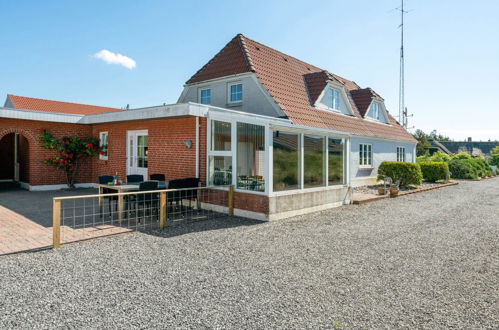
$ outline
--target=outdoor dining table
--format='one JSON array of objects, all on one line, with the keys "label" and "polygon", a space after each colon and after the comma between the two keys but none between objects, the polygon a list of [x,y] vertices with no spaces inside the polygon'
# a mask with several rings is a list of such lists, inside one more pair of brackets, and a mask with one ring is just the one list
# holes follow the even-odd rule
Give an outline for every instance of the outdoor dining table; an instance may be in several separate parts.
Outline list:
[{"label": "outdoor dining table", "polygon": [[[104,189],[114,190],[118,193],[123,193],[128,192],[139,191],[140,182],[136,182],[132,183],[122,184],[117,185],[101,184],[99,186],[99,196],[103,196],[99,198],[99,209],[101,216],[103,213],[104,198],[106,194],[104,194]],[[123,219],[124,209],[124,195],[118,195],[118,219],[120,223]],[[162,189],[166,189],[168,185],[168,181],[158,181],[158,190]]]}]

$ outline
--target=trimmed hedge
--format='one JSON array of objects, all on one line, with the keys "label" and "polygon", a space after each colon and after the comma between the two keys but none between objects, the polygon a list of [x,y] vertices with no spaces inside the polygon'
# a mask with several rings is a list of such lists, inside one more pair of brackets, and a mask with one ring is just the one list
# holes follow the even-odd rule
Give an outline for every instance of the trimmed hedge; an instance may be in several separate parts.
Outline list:
[{"label": "trimmed hedge", "polygon": [[400,181],[400,186],[417,185],[422,184],[422,180],[423,176],[421,169],[418,163],[399,162],[391,161],[385,161],[380,164],[378,171],[378,180],[382,180],[386,176],[392,178],[393,182]]},{"label": "trimmed hedge", "polygon": [[449,169],[452,174],[452,177],[458,179],[478,179],[478,172],[477,163],[472,159],[462,159],[456,158],[449,161]]},{"label": "trimmed hedge", "polygon": [[419,163],[423,176],[424,180],[431,182],[435,182],[439,180],[447,180],[447,174],[449,171],[449,165],[445,162],[421,162]]}]

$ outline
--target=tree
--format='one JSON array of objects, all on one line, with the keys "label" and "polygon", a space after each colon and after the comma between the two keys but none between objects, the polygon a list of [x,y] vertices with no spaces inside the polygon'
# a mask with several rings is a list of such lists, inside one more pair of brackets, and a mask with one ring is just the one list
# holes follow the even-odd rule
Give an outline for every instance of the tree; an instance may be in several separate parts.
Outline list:
[{"label": "tree", "polygon": [[418,141],[416,148],[417,156],[422,156],[427,154],[429,149],[431,145],[428,141],[428,135],[418,128],[413,134],[414,138]]},{"label": "tree", "polygon": [[91,157],[95,156],[102,152],[99,146],[99,139],[92,137],[85,138],[69,137],[64,137],[60,140],[56,139],[53,135],[45,129],[41,127],[40,132],[41,134],[40,141],[45,149],[56,152],[54,156],[46,156],[44,159],[44,163],[51,165],[57,169],[65,171],[65,173],[67,184],[69,188],[74,188],[75,180],[80,166],[85,159]]},{"label": "tree", "polygon": [[436,132],[438,131],[434,130],[429,134],[429,138],[440,142],[447,142],[452,141],[452,139],[448,137],[438,133]]}]

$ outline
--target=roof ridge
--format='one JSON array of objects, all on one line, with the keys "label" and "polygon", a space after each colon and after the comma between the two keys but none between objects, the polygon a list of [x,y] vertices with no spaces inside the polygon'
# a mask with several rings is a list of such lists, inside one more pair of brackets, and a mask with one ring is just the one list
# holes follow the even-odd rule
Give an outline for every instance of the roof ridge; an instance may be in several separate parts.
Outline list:
[{"label": "roof ridge", "polygon": [[244,38],[261,46],[264,47],[268,48],[284,56],[286,56],[304,64],[308,66],[314,67],[318,71],[325,71],[319,67],[312,64],[306,62],[288,54],[284,53],[283,52],[271,47],[261,43],[241,34]]},{"label": "roof ridge", "polygon": [[255,73],[255,69],[253,63],[246,44],[244,40],[245,36],[241,33],[240,33],[236,35],[239,39],[240,44],[243,51],[243,54],[248,64],[251,71]]}]

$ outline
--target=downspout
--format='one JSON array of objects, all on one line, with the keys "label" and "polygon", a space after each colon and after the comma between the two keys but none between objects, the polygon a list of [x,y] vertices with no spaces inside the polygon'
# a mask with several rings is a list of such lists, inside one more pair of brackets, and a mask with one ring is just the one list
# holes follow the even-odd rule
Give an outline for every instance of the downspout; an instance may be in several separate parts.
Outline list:
[{"label": "downspout", "polygon": [[196,119],[195,128],[196,141],[195,142],[195,154],[196,152],[195,159],[195,177],[198,178],[199,178],[199,150],[200,152],[199,143],[200,140],[199,135],[199,117],[196,116],[195,119]]}]

